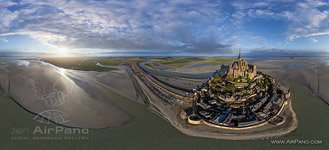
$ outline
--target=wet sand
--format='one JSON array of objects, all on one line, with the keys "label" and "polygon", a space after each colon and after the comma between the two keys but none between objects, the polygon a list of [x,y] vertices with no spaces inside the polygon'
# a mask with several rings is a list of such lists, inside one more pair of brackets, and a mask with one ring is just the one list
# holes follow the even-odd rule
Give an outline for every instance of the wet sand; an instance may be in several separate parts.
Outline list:
[{"label": "wet sand", "polygon": [[[0,75],[0,81],[3,93],[11,97],[24,108],[34,113],[47,118],[56,123],[68,126],[77,127],[100,128],[104,128],[116,126],[121,126],[131,121],[133,117],[124,110],[112,103],[111,96],[106,90],[110,90],[138,103],[145,104],[145,98],[139,96],[141,91],[136,92],[137,87],[133,83],[131,75],[125,66],[119,66],[121,67],[118,71],[108,72],[78,71],[62,69],[55,66],[37,61],[23,62],[8,62],[2,61],[0,68],[2,71]],[[324,71],[328,70],[315,61],[306,60],[254,60],[253,62],[257,65],[260,71],[267,73],[277,79],[280,83],[297,82],[303,85],[308,86],[315,91],[316,84],[313,82],[316,78],[314,76],[314,65],[320,66],[315,68],[319,69],[322,81],[326,76],[322,77]],[[154,96],[144,88],[143,89],[151,103],[151,108],[169,121],[177,128],[187,134],[197,136],[230,139],[247,139],[242,136],[239,138],[229,138],[217,136],[219,133],[213,136],[205,132],[201,133],[190,131],[186,127],[181,126],[176,113],[180,110],[174,110],[173,106],[169,106],[161,103],[161,101]],[[283,132],[271,135],[275,136],[292,131],[296,126],[297,122],[293,122],[290,126],[285,127]],[[327,93],[322,90],[327,84],[321,82],[318,94],[325,98]],[[269,137],[264,135],[262,136],[255,135],[248,138],[251,139]],[[204,127],[197,128],[195,129],[201,131]],[[289,105],[289,111],[294,112]],[[211,131],[212,129],[205,128],[205,130]],[[194,66],[196,70],[200,66]],[[190,87],[188,84],[183,87]],[[190,65],[189,69],[194,69]],[[48,115],[55,114],[55,116]],[[171,81],[178,83],[177,81]]]},{"label": "wet sand", "polygon": [[25,109],[37,115],[34,119],[46,123],[52,122],[66,126],[84,128],[93,128],[98,129],[112,127],[119,127],[133,120],[132,116],[112,102],[112,97],[107,90],[89,80],[86,80],[75,74],[74,71],[69,71],[56,67],[52,65],[37,61],[32,61],[27,65],[21,65],[14,60],[11,60],[6,62],[2,61],[1,66],[0,78],[1,88],[4,94],[12,99]]},{"label": "wet sand", "polygon": [[314,96],[321,98],[324,102],[329,103],[329,91],[328,93],[329,85],[329,66],[318,59],[314,58],[315,59],[299,59],[281,60],[277,60],[255,61],[255,63],[260,70],[271,75],[277,79],[282,83],[291,82],[299,83],[309,88],[312,92]]},{"label": "wet sand", "polygon": [[[328,106],[319,99],[313,95],[308,87],[300,82],[302,78],[295,79],[292,75],[285,84],[294,92],[292,103],[292,107],[296,112],[298,120],[298,128],[289,134],[274,138],[278,140],[292,140],[299,139],[316,140],[318,139],[323,141],[323,144],[315,145],[281,144],[272,144],[272,138],[270,139],[247,141],[240,141],[222,140],[206,138],[199,138],[185,135],[180,132],[171,125],[145,109],[145,107],[116,95],[114,97],[116,102],[119,102],[119,106],[134,116],[136,120],[123,127],[98,130],[92,130],[88,140],[66,141],[41,140],[31,141],[14,141],[9,139],[12,128],[16,127],[31,128],[37,125],[32,119],[34,116],[20,108],[10,100],[6,99],[0,98],[1,108],[0,118],[7,118],[0,125],[1,148],[6,149],[22,149],[27,147],[37,149],[52,149],[55,147],[58,149],[64,149],[69,147],[72,149],[105,149],[110,147],[113,149],[184,149],[192,150],[203,149],[215,150],[222,149],[255,149],[260,150],[267,149],[271,150],[284,149],[290,149],[307,150],[311,149],[328,150],[328,138],[329,130],[326,129],[329,125],[329,120],[327,116],[329,112]],[[272,70],[273,75],[277,74],[278,77],[284,78],[284,74],[280,71]]]},{"label": "wet sand", "polygon": [[67,70],[67,71],[71,76],[78,77],[85,81],[89,81],[102,87],[103,88],[110,90],[119,94],[127,98],[139,103],[144,104],[143,98],[139,97],[139,96],[133,84],[133,81],[130,73],[129,72],[129,68],[126,66],[114,66],[119,69],[115,71],[106,72],[86,71]]}]

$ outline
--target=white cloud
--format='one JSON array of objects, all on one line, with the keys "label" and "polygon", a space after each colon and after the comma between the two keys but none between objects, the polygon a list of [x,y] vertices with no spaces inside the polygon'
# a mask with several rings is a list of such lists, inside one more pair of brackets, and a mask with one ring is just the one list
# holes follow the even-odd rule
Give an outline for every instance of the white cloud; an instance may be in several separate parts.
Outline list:
[{"label": "white cloud", "polygon": [[313,43],[317,43],[319,41],[313,37],[309,37],[311,38],[307,38]]},{"label": "white cloud", "polygon": [[[24,35],[28,35],[46,44],[69,47],[86,48],[121,49],[180,49],[182,44],[176,43],[199,43],[203,41],[212,41],[210,47],[220,49],[219,45],[226,45],[223,35],[228,31],[224,29],[224,22],[227,16],[221,12],[220,3],[197,2],[188,0],[152,1],[95,1],[91,0],[83,1],[72,1],[60,0],[56,1],[46,0],[42,1],[26,0],[20,2],[22,9],[11,11],[3,9],[6,13],[2,19],[7,21],[1,23],[0,34],[5,34],[12,33]],[[212,35],[210,36],[204,35],[208,30]]]},{"label": "white cloud", "polygon": [[288,30],[286,31],[287,39],[292,40],[299,38],[314,36],[325,33],[329,30],[329,12],[327,8],[329,6],[327,1],[317,0],[304,0],[300,1],[288,0],[277,0],[275,1],[269,0],[265,1],[260,1],[253,3],[242,1],[235,1],[232,5],[236,10],[233,16],[236,20],[234,21],[239,22],[247,21],[253,18],[259,18],[259,17],[268,19],[281,20],[287,22],[288,26]]},{"label": "white cloud", "polygon": [[5,38],[1,37],[0,38],[0,42],[6,43],[10,41],[9,40]]},{"label": "white cloud", "polygon": [[[297,38],[308,37],[315,37],[321,35],[327,35],[329,32],[329,11],[321,7],[327,7],[328,3],[318,0],[306,0],[297,2],[293,0],[275,0],[255,1],[252,3],[241,0],[228,1],[204,1],[182,0],[126,1],[109,0],[105,1],[88,0],[82,1],[54,0],[45,0],[41,1],[33,0],[25,0],[18,3],[7,0],[0,1],[0,35],[18,34],[30,36],[48,45],[63,47],[90,48],[101,49],[117,49],[122,50],[137,49],[160,50],[182,49],[186,51],[198,51],[207,49],[222,51],[229,49],[240,41],[241,38],[249,38],[241,30],[241,24],[246,21],[256,18],[262,18],[286,21],[288,25],[288,31],[281,31],[286,33],[288,39],[293,40]],[[253,39],[262,42],[258,45],[267,45],[266,36],[259,39]],[[18,9],[8,8],[13,6]],[[255,37],[260,35],[251,35]]]},{"label": "white cloud", "polygon": [[18,14],[14,12],[9,11],[0,7],[0,15],[1,13],[0,18],[0,32],[2,32],[8,30],[8,28],[10,28],[13,23],[14,19],[16,19],[16,18]]},{"label": "white cloud", "polygon": [[307,0],[309,1],[301,2],[297,3],[297,7],[292,10],[286,11],[284,12],[283,17],[284,17],[290,21],[292,21],[290,28],[288,32],[289,36],[289,40],[293,40],[297,38],[316,36],[326,33],[326,30],[329,30],[329,25],[328,27],[329,19],[329,11],[324,9],[319,9],[319,7],[328,6],[328,3],[323,2],[319,0],[311,1]]}]

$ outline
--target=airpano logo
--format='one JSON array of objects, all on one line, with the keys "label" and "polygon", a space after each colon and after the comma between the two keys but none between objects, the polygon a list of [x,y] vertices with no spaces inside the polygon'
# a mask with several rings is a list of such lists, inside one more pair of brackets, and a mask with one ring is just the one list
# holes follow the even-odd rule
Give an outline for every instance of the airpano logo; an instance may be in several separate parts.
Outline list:
[{"label": "airpano logo", "polygon": [[69,122],[68,116],[65,112],[57,110],[47,110],[45,111],[44,111],[40,113],[33,118],[33,120],[40,122],[40,123],[49,124],[53,122],[60,124],[65,124]]},{"label": "airpano logo", "polygon": [[65,124],[69,122],[69,121],[70,120],[66,119],[68,115],[64,112],[56,110],[48,110],[43,112],[41,112],[32,119],[47,125],[43,126],[36,126],[33,131],[33,134],[39,134],[43,135],[48,134],[62,134],[66,135],[73,134],[89,134],[89,129],[81,128],[70,128],[61,126],[57,126],[53,127],[49,125],[53,122],[59,123],[57,124]]},{"label": "airpano logo", "polygon": [[75,128],[67,127],[60,125],[55,125],[58,124],[68,124],[70,120],[67,119],[68,115],[64,112],[56,110],[48,110],[40,113],[32,119],[40,123],[40,125],[34,127],[18,128],[13,128],[11,132],[11,139],[14,140],[88,140],[89,138],[90,133],[89,129],[85,128]]},{"label": "airpano logo", "polygon": [[49,127],[45,126],[41,127],[42,126],[36,126],[33,131],[34,136],[36,134],[44,134],[42,135],[49,134],[63,134],[67,135],[74,134],[89,134],[89,129],[87,129],[81,128],[83,129],[77,128],[65,128],[61,126]]},{"label": "airpano logo", "polygon": [[[34,92],[35,102],[43,105],[46,109],[37,114],[33,119],[35,121],[41,123],[33,127],[13,128],[11,132],[12,137],[10,138],[13,140],[88,140],[90,132],[89,129],[83,128],[78,128],[70,127],[70,118],[69,114],[65,112],[61,106],[65,103],[67,98],[71,96],[72,87],[71,83],[66,83],[62,86],[60,80],[65,77],[61,76],[62,77],[54,82],[52,88],[49,90],[47,90],[45,84],[42,82],[35,81],[31,79],[25,79],[30,82],[31,88]],[[64,71],[58,71],[64,74]]]}]

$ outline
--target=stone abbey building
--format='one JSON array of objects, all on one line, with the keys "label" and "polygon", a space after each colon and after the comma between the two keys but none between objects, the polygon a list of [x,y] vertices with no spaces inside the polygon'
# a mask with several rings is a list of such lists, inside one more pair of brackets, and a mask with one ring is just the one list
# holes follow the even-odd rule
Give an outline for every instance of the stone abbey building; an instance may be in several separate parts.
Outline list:
[{"label": "stone abbey building", "polygon": [[249,65],[247,61],[241,58],[241,55],[239,54],[238,60],[234,62],[235,63],[229,65],[226,74],[229,76],[235,78],[239,78],[239,77],[252,79],[256,76],[257,72],[256,66],[254,65]]}]

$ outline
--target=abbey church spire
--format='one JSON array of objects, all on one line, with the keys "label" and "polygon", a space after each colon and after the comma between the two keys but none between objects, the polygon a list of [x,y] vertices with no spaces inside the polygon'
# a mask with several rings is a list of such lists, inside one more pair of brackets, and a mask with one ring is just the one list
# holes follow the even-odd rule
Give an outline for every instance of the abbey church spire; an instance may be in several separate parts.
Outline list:
[{"label": "abbey church spire", "polygon": [[239,49],[239,52],[238,59],[241,59],[241,49]]}]

